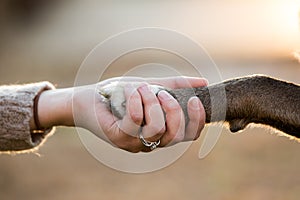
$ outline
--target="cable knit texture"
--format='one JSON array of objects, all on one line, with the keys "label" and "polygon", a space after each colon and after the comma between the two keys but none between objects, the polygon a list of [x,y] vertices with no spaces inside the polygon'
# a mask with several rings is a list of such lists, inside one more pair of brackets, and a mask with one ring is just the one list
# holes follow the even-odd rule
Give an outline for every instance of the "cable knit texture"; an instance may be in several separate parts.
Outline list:
[{"label": "cable knit texture", "polygon": [[53,128],[38,133],[34,133],[30,131],[30,120],[33,116],[34,97],[44,90],[54,89],[54,87],[51,83],[47,82],[39,82],[41,83],[36,83],[21,85],[17,85],[1,86],[0,89],[0,151],[19,151],[31,149],[37,147],[43,143],[47,137],[53,132]]}]

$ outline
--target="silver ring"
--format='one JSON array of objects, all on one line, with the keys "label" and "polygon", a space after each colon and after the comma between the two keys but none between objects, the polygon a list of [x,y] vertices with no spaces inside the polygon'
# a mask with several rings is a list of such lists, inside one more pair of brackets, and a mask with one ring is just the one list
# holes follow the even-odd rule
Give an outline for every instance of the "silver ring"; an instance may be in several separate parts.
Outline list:
[{"label": "silver ring", "polygon": [[147,147],[151,147],[150,148],[151,151],[157,148],[160,143],[160,140],[159,140],[155,142],[150,142],[145,140],[141,132],[139,134],[139,138],[143,145]]}]

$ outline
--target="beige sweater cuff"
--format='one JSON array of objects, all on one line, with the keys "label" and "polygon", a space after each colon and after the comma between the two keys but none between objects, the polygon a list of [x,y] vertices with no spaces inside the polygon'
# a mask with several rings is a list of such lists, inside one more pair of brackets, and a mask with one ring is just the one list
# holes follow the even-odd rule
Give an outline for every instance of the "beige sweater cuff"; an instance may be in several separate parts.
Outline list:
[{"label": "beige sweater cuff", "polygon": [[45,141],[48,136],[52,134],[53,128],[44,131],[39,133],[32,133],[30,130],[30,120],[33,116],[33,112],[34,100],[35,96],[44,90],[54,89],[55,88],[51,83],[47,82],[40,82],[36,83],[21,85],[17,85],[1,86],[0,89],[0,151],[19,151],[31,149],[35,148],[39,146]]}]

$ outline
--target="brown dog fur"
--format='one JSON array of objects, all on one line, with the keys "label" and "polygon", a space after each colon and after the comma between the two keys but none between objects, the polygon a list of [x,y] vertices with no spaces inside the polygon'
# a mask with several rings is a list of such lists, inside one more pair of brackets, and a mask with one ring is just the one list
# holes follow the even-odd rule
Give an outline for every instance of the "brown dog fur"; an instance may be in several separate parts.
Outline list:
[{"label": "brown dog fur", "polygon": [[296,138],[300,138],[300,86],[295,84],[265,76],[257,75],[255,76],[251,76],[228,80],[223,82],[206,87],[184,89],[172,90],[168,91],[177,99],[184,111],[186,116],[187,110],[186,106],[189,98],[195,95],[199,97],[205,109],[206,115],[206,123],[225,121],[229,122],[231,132],[236,132],[245,128],[250,123],[254,123],[268,125]]}]

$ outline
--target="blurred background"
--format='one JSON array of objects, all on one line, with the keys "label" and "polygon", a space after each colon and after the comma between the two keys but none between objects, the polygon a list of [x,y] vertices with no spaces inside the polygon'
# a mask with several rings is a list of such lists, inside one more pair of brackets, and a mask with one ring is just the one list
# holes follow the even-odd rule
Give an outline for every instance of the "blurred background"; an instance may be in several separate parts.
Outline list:
[{"label": "blurred background", "polygon": [[[158,27],[170,29],[183,33],[204,46],[217,65],[223,79],[252,74],[265,74],[300,84],[300,63],[292,56],[294,52],[299,50],[299,16],[300,2],[295,0],[254,0],[240,1],[236,0],[186,1],[167,0],[163,1],[153,0],[128,1],[64,0],[1,0],[0,8],[0,84],[26,83],[47,80],[61,87],[72,87],[76,74],[83,60],[96,45],[111,36],[125,30],[142,27]],[[102,165],[89,154],[81,143],[74,128],[58,128],[56,132],[39,151],[40,156],[33,154],[11,156],[7,155],[0,155],[0,199],[108,199],[216,199],[274,199],[298,199],[300,194],[299,158],[300,144],[283,137],[276,137],[271,130],[258,127],[246,129],[242,134],[233,135],[225,128],[214,150],[204,160],[199,160],[197,156],[203,137],[196,141],[182,157],[169,167],[152,173],[136,175],[119,172]],[[158,58],[184,75],[195,75],[193,70],[174,57],[153,52],[147,52],[137,56],[124,58],[112,64],[112,68],[104,74],[104,78],[121,75],[137,65],[147,63],[147,57]]]}]

